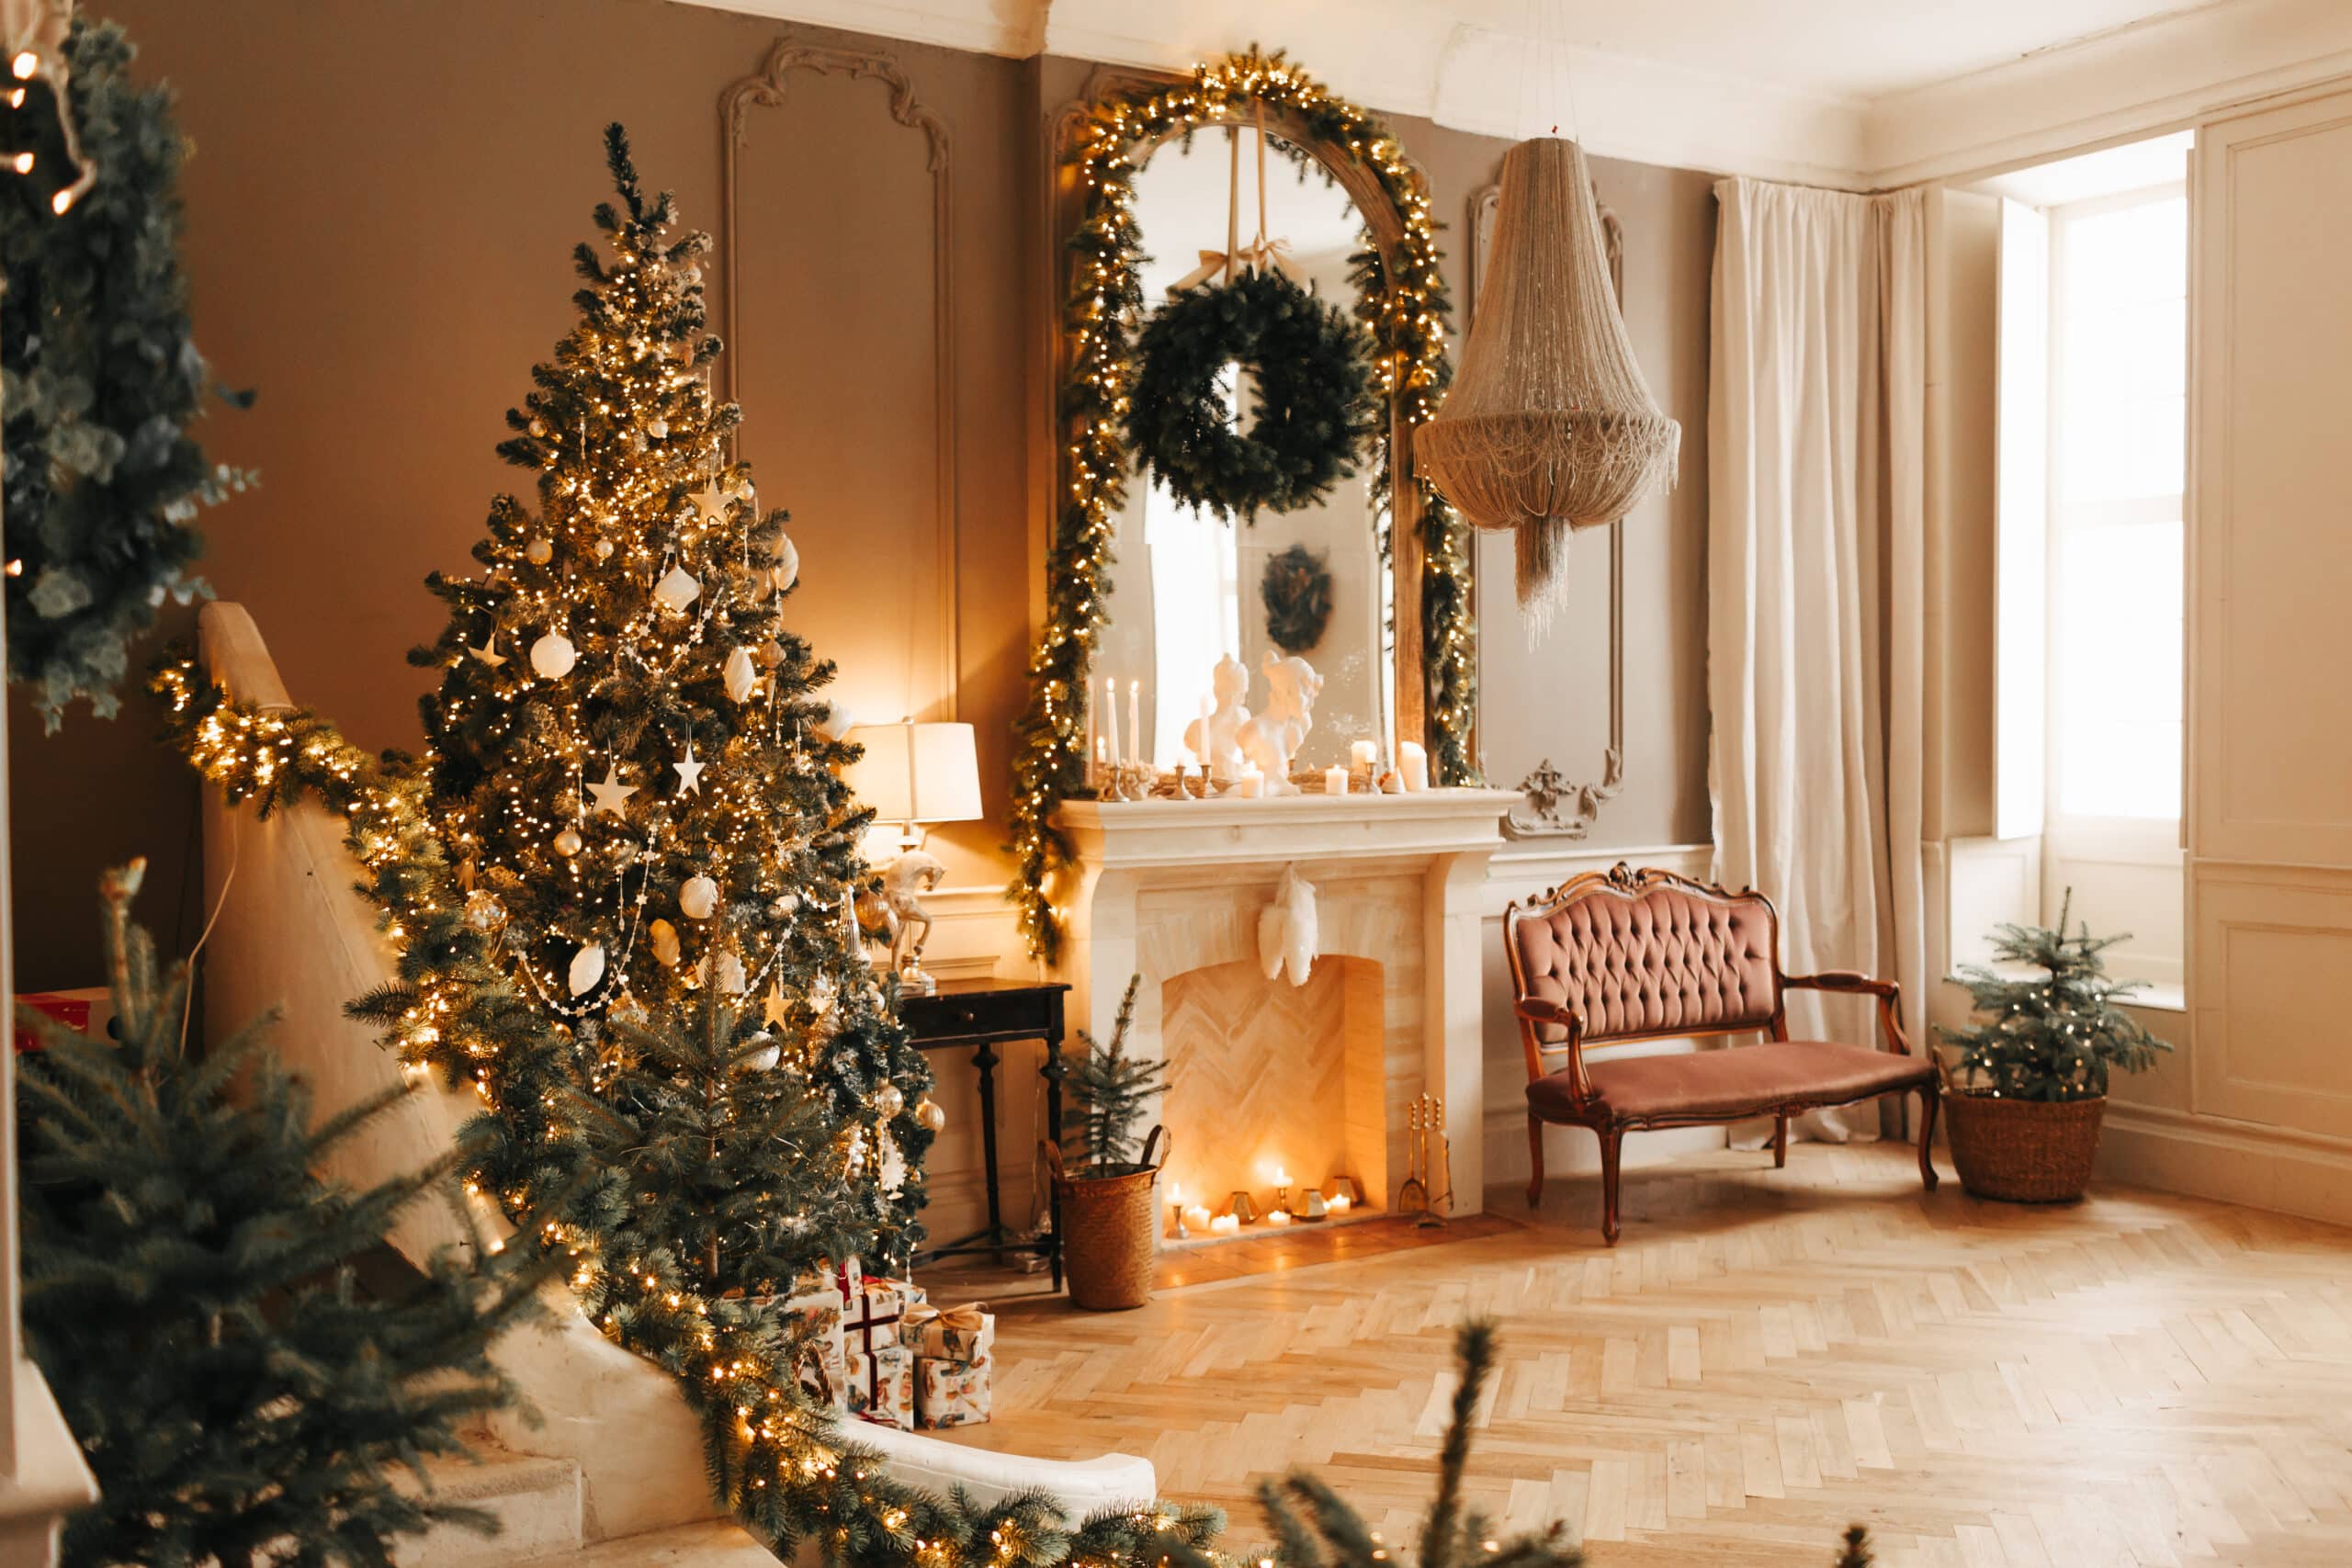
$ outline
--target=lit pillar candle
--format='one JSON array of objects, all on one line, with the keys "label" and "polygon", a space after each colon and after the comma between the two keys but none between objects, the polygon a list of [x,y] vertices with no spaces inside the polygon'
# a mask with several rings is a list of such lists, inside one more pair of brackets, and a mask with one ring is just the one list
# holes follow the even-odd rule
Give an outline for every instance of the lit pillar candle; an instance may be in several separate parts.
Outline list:
[{"label": "lit pillar candle", "polygon": [[1344,766],[1334,764],[1325,770],[1325,788],[1328,795],[1343,795],[1349,792],[1349,770]]},{"label": "lit pillar candle", "polygon": [[1376,743],[1369,739],[1360,739],[1353,742],[1351,749],[1351,764],[1355,767],[1368,770],[1372,768],[1377,760],[1378,752]]},{"label": "lit pillar candle", "polygon": [[1236,779],[1233,793],[1238,798],[1253,799],[1261,797],[1264,785],[1264,773],[1255,763],[1246,763]]},{"label": "lit pillar candle", "polygon": [[1093,773],[1101,760],[1097,733],[1097,716],[1094,704],[1091,700],[1086,702],[1086,771],[1089,783],[1093,783]]},{"label": "lit pillar candle", "polygon": [[1210,1232],[1213,1227],[1214,1217],[1210,1210],[1204,1205],[1196,1204],[1183,1211],[1189,1227],[1195,1232]]},{"label": "lit pillar candle", "polygon": [[1409,793],[1425,791],[1430,787],[1426,752],[1419,743],[1405,740],[1398,747],[1398,771],[1406,791]]},{"label": "lit pillar candle", "polygon": [[1116,707],[1116,682],[1114,677],[1106,677],[1104,702],[1104,720],[1107,736],[1107,755],[1112,765],[1116,766],[1120,754],[1118,721]]},{"label": "lit pillar candle", "polygon": [[1129,745],[1128,764],[1138,768],[1142,761],[1141,728],[1139,712],[1139,680],[1130,679],[1128,714]]}]

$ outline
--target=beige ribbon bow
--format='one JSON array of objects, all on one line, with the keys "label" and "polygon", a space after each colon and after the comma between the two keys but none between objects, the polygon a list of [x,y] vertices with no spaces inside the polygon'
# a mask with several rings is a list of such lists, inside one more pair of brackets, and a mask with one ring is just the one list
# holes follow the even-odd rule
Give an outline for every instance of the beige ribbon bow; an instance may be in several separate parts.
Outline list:
[{"label": "beige ribbon bow", "polygon": [[1235,270],[1278,271],[1303,286],[1306,280],[1291,257],[1288,239],[1262,239],[1240,247],[1228,258],[1227,253],[1204,250],[1197,253],[1201,265],[1168,288],[1170,296],[1199,287],[1227,268],[1229,259]]},{"label": "beige ribbon bow", "polygon": [[925,1305],[910,1308],[906,1314],[906,1324],[911,1329],[919,1330],[934,1323],[949,1330],[978,1332],[985,1327],[985,1303],[972,1303],[954,1308],[944,1309]]}]

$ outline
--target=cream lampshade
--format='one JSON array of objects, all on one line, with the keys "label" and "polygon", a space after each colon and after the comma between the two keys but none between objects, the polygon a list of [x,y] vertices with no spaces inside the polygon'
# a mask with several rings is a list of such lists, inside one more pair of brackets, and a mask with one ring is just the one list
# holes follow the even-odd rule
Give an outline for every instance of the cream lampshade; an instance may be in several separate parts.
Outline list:
[{"label": "cream lampshade", "polygon": [[845,771],[844,777],[858,800],[875,809],[876,821],[911,825],[978,819],[982,815],[973,727],[967,723],[906,723],[856,726],[848,731],[847,741],[863,746],[865,754]]},{"label": "cream lampshade", "polygon": [[978,819],[982,815],[973,727],[964,723],[905,723],[853,727],[845,739],[864,747],[864,756],[845,771],[844,778],[857,800],[875,809],[877,822],[900,824],[899,854],[883,872],[882,886],[891,932],[891,961],[904,990],[916,995],[936,992],[936,981],[922,970],[920,959],[933,922],[920,899],[945,876],[944,865],[923,851],[918,825]]}]

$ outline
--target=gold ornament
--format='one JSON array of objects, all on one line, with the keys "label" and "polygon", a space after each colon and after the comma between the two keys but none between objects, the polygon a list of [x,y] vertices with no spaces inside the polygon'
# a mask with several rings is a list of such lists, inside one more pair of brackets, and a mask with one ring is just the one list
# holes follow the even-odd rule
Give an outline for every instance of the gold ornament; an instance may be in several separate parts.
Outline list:
[{"label": "gold ornament", "polygon": [[553,548],[551,540],[544,537],[536,537],[529,541],[526,548],[526,558],[534,565],[546,565],[551,560]]},{"label": "gold ornament", "polygon": [[937,1102],[927,1097],[918,1103],[915,1111],[915,1117],[920,1125],[932,1134],[936,1134],[943,1131],[946,1122],[946,1113]]},{"label": "gold ornament", "polygon": [[492,931],[503,926],[507,917],[503,904],[496,895],[486,890],[471,892],[467,900],[464,917],[469,926],[480,931]]},{"label": "gold ornament", "polygon": [[560,855],[568,858],[577,855],[584,845],[582,836],[575,828],[566,827],[558,833],[554,840],[554,847]]},{"label": "gold ornament", "polygon": [[674,968],[679,964],[681,955],[679,937],[674,927],[665,919],[656,919],[648,927],[649,939],[654,956],[664,967]]},{"label": "gold ornament", "polygon": [[905,1103],[903,1092],[895,1083],[886,1080],[874,1090],[873,1102],[878,1114],[886,1120],[897,1116],[904,1108]]}]

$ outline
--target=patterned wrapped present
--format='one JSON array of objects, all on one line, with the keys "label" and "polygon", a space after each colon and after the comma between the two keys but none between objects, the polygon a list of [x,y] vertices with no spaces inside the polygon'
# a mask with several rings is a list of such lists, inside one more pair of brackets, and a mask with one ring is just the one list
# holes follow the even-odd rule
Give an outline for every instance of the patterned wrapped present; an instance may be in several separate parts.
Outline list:
[{"label": "patterned wrapped present", "polygon": [[914,1399],[917,1422],[923,1427],[933,1428],[984,1423],[990,1417],[992,1361],[985,1358],[968,1360],[926,1357],[915,1359]]},{"label": "patterned wrapped present", "polygon": [[913,1358],[903,1347],[888,1346],[868,1353],[853,1350],[846,1356],[848,1388],[847,1411],[852,1415],[870,1422],[910,1430],[914,1421],[913,1389]]},{"label": "patterned wrapped present", "polygon": [[860,1281],[861,1290],[845,1303],[843,1325],[848,1349],[867,1353],[902,1344],[899,1329],[909,1309],[921,1305],[926,1299],[922,1290],[910,1281],[888,1280],[866,1276]]},{"label": "patterned wrapped present", "polygon": [[900,1325],[900,1339],[920,1358],[970,1361],[988,1359],[993,1348],[994,1316],[984,1310],[984,1303],[973,1303],[947,1310],[922,1303],[909,1308]]},{"label": "patterned wrapped present", "polygon": [[829,1281],[820,1281],[819,1289],[787,1298],[782,1304],[787,1318],[807,1322],[816,1329],[816,1346],[797,1368],[801,1387],[820,1404],[838,1409],[843,1408],[847,1392],[847,1369],[842,1302]]}]

